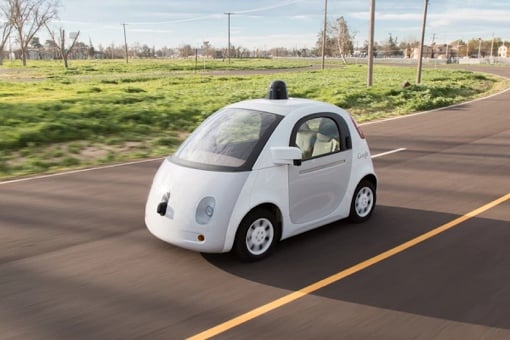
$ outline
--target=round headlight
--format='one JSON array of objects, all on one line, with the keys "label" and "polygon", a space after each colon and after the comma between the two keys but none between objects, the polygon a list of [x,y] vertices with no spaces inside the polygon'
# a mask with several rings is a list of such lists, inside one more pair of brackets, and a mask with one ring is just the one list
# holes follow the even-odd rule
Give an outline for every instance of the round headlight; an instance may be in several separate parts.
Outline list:
[{"label": "round headlight", "polygon": [[207,204],[206,210],[205,212],[208,217],[212,217],[212,216],[214,212],[214,208],[212,206],[208,205]]},{"label": "round headlight", "polygon": [[213,197],[207,196],[200,201],[197,207],[196,212],[195,218],[197,223],[202,224],[207,224],[213,216],[215,207],[215,200]]}]

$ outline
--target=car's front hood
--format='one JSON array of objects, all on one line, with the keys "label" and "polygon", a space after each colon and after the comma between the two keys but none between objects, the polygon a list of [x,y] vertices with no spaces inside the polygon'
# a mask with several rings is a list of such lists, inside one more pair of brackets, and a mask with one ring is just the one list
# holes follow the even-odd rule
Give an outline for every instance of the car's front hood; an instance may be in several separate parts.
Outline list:
[{"label": "car's front hood", "polygon": [[[215,230],[213,238],[220,234],[223,239],[235,204],[250,172],[228,172],[208,171],[186,167],[173,163],[170,159],[165,159],[155,175],[146,206],[146,223],[150,230],[157,234],[157,228],[169,230],[179,230],[196,233],[205,233],[204,228],[209,231]],[[215,202],[214,213],[208,224],[200,224],[196,219],[196,214],[200,201],[206,197],[212,197]],[[167,208],[163,216],[157,213],[158,205],[163,201],[167,201]],[[171,239],[158,235],[173,244]],[[219,239],[214,241],[220,243]]]}]

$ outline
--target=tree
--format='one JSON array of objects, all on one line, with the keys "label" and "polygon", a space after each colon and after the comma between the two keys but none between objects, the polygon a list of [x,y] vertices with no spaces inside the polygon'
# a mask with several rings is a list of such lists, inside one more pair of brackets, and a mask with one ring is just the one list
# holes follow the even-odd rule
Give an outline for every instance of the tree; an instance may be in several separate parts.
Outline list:
[{"label": "tree", "polygon": [[89,39],[89,46],[87,50],[88,59],[93,59],[95,56],[95,49],[92,42],[90,38]]},{"label": "tree", "polygon": [[76,44],[80,32],[78,31],[74,36],[70,46],[66,49],[66,40],[65,31],[61,26],[59,29],[59,35],[57,40],[54,32],[46,25],[47,30],[50,35],[51,39],[54,43],[59,55],[61,56],[64,63],[64,67],[68,69],[68,60],[69,56]]},{"label": "tree", "polygon": [[2,65],[3,61],[3,51],[12,30],[12,25],[10,21],[10,15],[4,11],[3,5],[0,9],[0,30],[2,34],[1,33],[0,48],[0,65]]},{"label": "tree", "polygon": [[277,47],[269,50],[270,54],[275,57],[287,57],[289,54],[289,52],[287,48],[283,47]]},{"label": "tree", "polygon": [[42,59],[43,57],[43,46],[40,42],[39,38],[35,36],[34,36],[30,42],[30,47],[37,52],[38,58],[38,59]]},{"label": "tree", "polygon": [[[348,25],[343,16],[338,18],[337,18],[334,24],[329,23],[327,24],[326,35],[325,56],[340,56],[345,62],[345,57],[351,55],[353,51],[353,40],[356,34],[352,34]],[[318,33],[316,45],[317,50],[321,51],[323,43],[323,29]]]},{"label": "tree", "polygon": [[402,51],[404,57],[407,58],[411,58],[413,54],[414,49],[419,47],[420,43],[419,41],[415,40],[409,40],[407,41],[403,41],[398,44],[398,47],[400,51]]},{"label": "tree", "polygon": [[57,50],[57,48],[55,42],[50,39],[46,40],[44,45],[48,55],[49,55],[52,60],[57,59],[59,56]]},{"label": "tree", "polygon": [[462,39],[458,39],[447,44],[449,46],[450,50],[449,49],[449,54],[453,54],[455,57],[460,58],[464,56],[465,56],[466,50],[466,43]]},{"label": "tree", "polygon": [[9,17],[9,21],[16,33],[21,50],[22,62],[23,66],[26,66],[26,63],[28,51],[28,46],[32,39],[42,26],[47,24],[53,19],[57,17],[57,9],[58,5],[57,0],[6,0],[2,5],[2,11]]},{"label": "tree", "polygon": [[193,55],[193,50],[189,44],[188,44],[181,46],[179,49],[179,53],[181,57],[186,58]]},{"label": "tree", "polygon": [[35,36],[34,36],[30,42],[30,46],[35,49],[39,49],[43,47],[40,41],[39,37]]},{"label": "tree", "polygon": [[353,40],[356,34],[351,34],[347,23],[343,16],[337,18],[335,24],[330,26],[330,30],[335,39],[336,45],[339,55],[343,60],[345,64],[346,62],[345,57],[351,55],[353,51],[353,44],[352,40]]},{"label": "tree", "polygon": [[152,50],[147,44],[143,44],[143,45],[140,52],[141,52],[141,57],[146,58],[150,58],[154,56],[152,53]]},{"label": "tree", "polygon": [[209,57],[211,53],[214,53],[214,50],[213,50],[211,45],[209,41],[204,41],[201,48],[202,50],[202,55],[206,57],[207,58]]},{"label": "tree", "polygon": [[[363,46],[361,50],[363,56],[367,56],[368,57],[369,44],[368,40],[365,40],[363,44]],[[376,57],[378,52],[380,48],[379,44],[376,42],[374,42],[372,51],[373,53],[373,57]]]},{"label": "tree", "polygon": [[398,39],[397,37],[393,38],[392,34],[390,32],[388,40],[383,43],[382,48],[385,54],[385,56],[397,56],[401,55],[401,52],[398,46]]},{"label": "tree", "polygon": [[[333,51],[337,50],[336,49],[335,44],[335,39],[331,37],[327,29],[326,32],[326,40],[324,52],[325,56],[333,56]],[[318,33],[317,37],[316,46],[317,51],[322,51],[323,39],[323,30],[322,30]]]},{"label": "tree", "polygon": [[476,58],[480,52],[480,57],[490,56],[491,52],[491,45],[493,49],[493,56],[497,55],[497,47],[494,46],[500,46],[496,43],[501,43],[500,38],[495,39],[494,44],[492,43],[492,39],[488,40],[484,40],[480,38],[471,38],[466,44],[466,54],[467,56]]}]

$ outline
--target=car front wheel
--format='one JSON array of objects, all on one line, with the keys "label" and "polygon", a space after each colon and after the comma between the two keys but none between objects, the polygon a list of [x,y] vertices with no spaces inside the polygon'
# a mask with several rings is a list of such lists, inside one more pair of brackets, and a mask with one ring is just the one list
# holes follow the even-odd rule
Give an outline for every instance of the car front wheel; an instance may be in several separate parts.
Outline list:
[{"label": "car front wheel", "polygon": [[358,185],[355,191],[352,199],[349,218],[352,222],[359,223],[366,221],[370,216],[375,208],[376,198],[376,192],[375,187],[373,183],[367,180],[362,180]]},{"label": "car front wheel", "polygon": [[233,249],[237,256],[243,261],[254,261],[262,259],[269,254],[276,244],[278,232],[278,226],[274,214],[270,211],[266,209],[258,209],[249,213],[242,221],[238,229],[235,240]]}]

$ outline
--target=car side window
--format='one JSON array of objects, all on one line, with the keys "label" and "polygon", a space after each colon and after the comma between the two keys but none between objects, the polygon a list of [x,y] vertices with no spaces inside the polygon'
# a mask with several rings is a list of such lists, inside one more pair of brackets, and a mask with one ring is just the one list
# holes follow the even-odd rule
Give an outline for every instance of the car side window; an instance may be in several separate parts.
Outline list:
[{"label": "car side window", "polygon": [[336,152],[340,150],[340,133],[337,125],[333,119],[326,117],[319,117],[307,120],[301,123],[297,130],[294,143],[298,147],[302,150],[304,160]]}]

